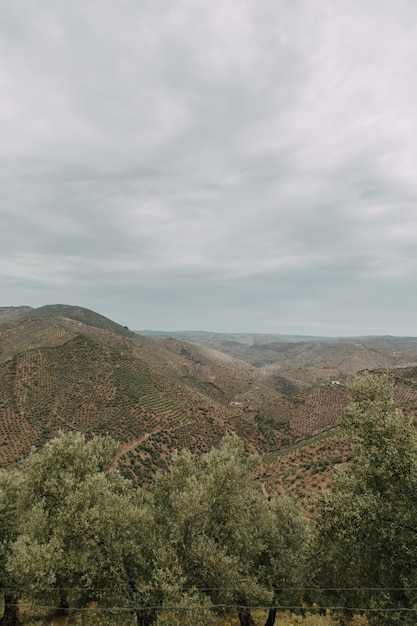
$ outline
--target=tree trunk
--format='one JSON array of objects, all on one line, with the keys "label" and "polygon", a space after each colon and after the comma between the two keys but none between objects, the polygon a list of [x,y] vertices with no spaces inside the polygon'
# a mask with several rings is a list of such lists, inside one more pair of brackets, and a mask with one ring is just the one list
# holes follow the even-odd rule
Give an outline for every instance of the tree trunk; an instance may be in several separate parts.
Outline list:
[{"label": "tree trunk", "polygon": [[59,589],[59,601],[58,613],[61,615],[67,615],[69,612],[69,607],[68,596],[67,591],[63,589]]},{"label": "tree trunk", "polygon": [[157,616],[155,609],[145,609],[136,613],[137,621],[138,626],[152,626],[156,621]]},{"label": "tree trunk", "polygon": [[274,626],[276,618],[277,613],[277,609],[275,608],[271,608],[269,611],[267,620],[266,621],[264,626]]},{"label": "tree trunk", "polygon": [[18,600],[16,596],[12,593],[5,593],[4,600],[4,612],[3,616],[0,621],[0,626],[16,626],[19,622],[19,613]]},{"label": "tree trunk", "polygon": [[238,614],[241,626],[256,626],[249,609],[245,607],[239,607],[238,610]]}]

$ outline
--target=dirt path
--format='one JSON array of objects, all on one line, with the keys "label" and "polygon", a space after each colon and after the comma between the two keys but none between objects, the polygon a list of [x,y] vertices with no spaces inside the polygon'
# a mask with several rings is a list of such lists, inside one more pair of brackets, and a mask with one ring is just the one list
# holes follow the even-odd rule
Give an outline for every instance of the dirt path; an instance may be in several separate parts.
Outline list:
[{"label": "dirt path", "polygon": [[[115,468],[120,457],[132,450],[138,445],[149,439],[152,436],[162,431],[167,431],[167,429],[162,427],[158,427],[153,430],[146,433],[142,436],[136,439],[120,444],[110,468]],[[180,424],[168,430],[171,433],[178,429],[188,425],[192,422],[187,422],[184,424]]]},{"label": "dirt path", "polygon": [[269,498],[270,497],[265,485],[265,483],[261,483],[261,489],[264,496],[268,501]]},{"label": "dirt path", "polygon": [[139,438],[120,444],[111,466],[112,468],[116,467],[119,458],[134,448],[148,439],[153,435],[164,430],[160,427],[146,433]]}]

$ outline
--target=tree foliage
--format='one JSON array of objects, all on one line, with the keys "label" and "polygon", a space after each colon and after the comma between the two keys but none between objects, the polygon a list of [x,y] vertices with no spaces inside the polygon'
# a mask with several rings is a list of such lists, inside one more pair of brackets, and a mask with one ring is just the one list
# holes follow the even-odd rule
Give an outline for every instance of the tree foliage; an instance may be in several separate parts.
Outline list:
[{"label": "tree foliage", "polygon": [[[256,463],[255,459],[245,455],[242,442],[234,435],[224,437],[220,446],[202,457],[200,462],[186,450],[174,457],[171,474],[159,474],[154,488],[155,506],[155,518],[166,542],[174,547],[179,567],[187,587],[195,589],[209,597],[214,607],[236,605],[242,626],[253,623],[249,607],[258,606],[271,606],[276,598],[273,588],[290,585],[301,577],[306,524],[299,511],[288,501],[280,501],[271,506],[251,479]],[[275,615],[270,615],[270,624],[274,623]]]},{"label": "tree foliage", "polygon": [[415,575],[417,568],[417,438],[414,422],[396,408],[393,398],[393,389],[387,377],[367,376],[356,379],[351,388],[353,399],[346,411],[343,424],[350,437],[355,454],[351,465],[336,472],[333,489],[322,497],[319,507],[317,545],[319,564],[317,580],[322,587],[334,587],[333,601],[348,607],[367,607],[375,610],[375,618],[379,624],[407,623],[407,613],[399,611],[387,613],[388,609],[413,608],[417,600],[415,589]]},{"label": "tree foliage", "polygon": [[[3,540],[0,546],[3,590],[9,585],[66,613],[69,606],[110,608],[116,606],[136,614],[136,623],[140,626],[169,623],[194,624],[203,606],[207,625],[214,619],[214,610],[221,612],[224,607],[236,606],[242,626],[253,624],[250,607],[271,605],[286,599],[274,589],[301,581],[303,569],[301,564],[307,528],[300,512],[288,498],[268,503],[251,477],[258,461],[245,454],[242,442],[234,435],[226,436],[218,449],[213,449],[199,461],[187,450],[173,456],[171,473],[159,474],[149,494],[138,492],[112,466],[117,443],[107,437],[87,438],[79,433],[70,433],[51,440],[39,451],[34,450],[18,470],[0,474],[0,528]],[[109,611],[105,622],[123,621]],[[276,616],[272,610],[267,625],[273,624]]]},{"label": "tree foliage", "polygon": [[152,523],[145,507],[140,507],[130,485],[111,465],[116,448],[116,443],[107,437],[95,437],[88,441],[80,433],[71,433],[52,440],[41,450],[30,455],[22,468],[22,478],[17,500],[18,532],[7,561],[7,571],[17,585],[35,597],[57,602],[63,612],[72,604],[86,605],[93,601],[109,607],[114,603],[124,606],[135,605],[138,589],[148,582],[150,562],[149,551]]},{"label": "tree foliage", "polygon": [[18,535],[18,521],[17,498],[22,482],[23,478],[20,472],[12,472],[2,471],[0,474],[0,588],[3,593],[4,601],[4,614],[0,622],[1,626],[13,626],[17,621],[19,616],[18,605],[18,595],[14,587],[14,582],[12,577],[6,569],[12,547]]}]

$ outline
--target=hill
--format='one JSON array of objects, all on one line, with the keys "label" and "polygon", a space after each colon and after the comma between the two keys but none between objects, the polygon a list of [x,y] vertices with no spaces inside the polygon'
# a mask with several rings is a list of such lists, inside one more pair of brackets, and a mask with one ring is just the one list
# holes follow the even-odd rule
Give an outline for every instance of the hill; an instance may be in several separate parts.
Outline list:
[{"label": "hill", "polygon": [[[290,488],[301,495],[307,491],[321,488],[329,483],[332,466],[349,458],[349,451],[336,428],[349,398],[345,375],[381,363],[404,363],[412,360],[416,339],[366,338],[360,340],[300,340],[257,336],[212,338],[195,343],[168,336],[154,337],[142,336],[88,309],[63,305],[54,305],[34,309],[27,307],[3,307],[0,311],[0,409],[0,465],[5,466],[25,456],[33,445],[38,447],[61,430],[75,429],[88,433],[109,433],[120,442],[118,463],[125,475],[146,483],[158,468],[166,467],[173,450],[188,447],[199,455],[217,444],[227,431],[237,432],[249,450],[264,455],[265,463],[258,474],[267,493]],[[403,367],[392,370],[399,404],[414,415],[417,401],[417,369]],[[329,375],[329,370],[339,376],[333,380]]]},{"label": "hill", "polygon": [[[289,439],[277,429],[264,431],[263,423],[280,416],[287,399],[259,381],[256,370],[247,364],[210,349],[170,340],[151,340],[132,333],[129,337],[105,329],[113,326],[99,318],[100,327],[85,324],[78,319],[95,319],[75,307],[71,310],[59,310],[64,316],[40,316],[31,315],[3,323],[0,327],[0,464],[6,465],[24,456],[32,445],[38,446],[61,430],[75,429],[90,433],[107,432],[120,441],[119,463],[127,475],[148,479],[158,467],[164,467],[173,449],[186,446],[199,453],[209,450],[229,429],[237,432],[245,441],[249,449],[260,452],[277,447]],[[249,408],[247,396],[252,387],[257,387]]]},{"label": "hill", "polygon": [[[352,455],[346,438],[338,427],[338,422],[346,405],[349,401],[349,394],[347,388],[340,384],[341,393],[336,404],[328,395],[321,414],[331,416],[332,425],[328,420],[329,427],[314,435],[308,436],[296,442],[264,456],[264,462],[258,474],[259,479],[263,482],[265,493],[282,493],[289,490],[302,497],[324,489],[330,486],[334,469],[337,465],[346,463],[351,459]],[[374,370],[373,373],[383,376],[388,375],[394,387],[394,398],[396,405],[417,422],[417,366],[393,369],[388,372],[386,369]],[[317,388],[306,395],[312,400],[317,394]],[[350,378],[346,378],[344,383],[348,383]],[[335,418],[339,413],[339,419]]]},{"label": "hill", "polygon": [[150,336],[173,336],[185,341],[190,341],[213,348],[256,367],[264,373],[270,384],[277,389],[286,393],[295,392],[312,386],[337,380],[365,369],[392,368],[404,367],[417,363],[417,337],[397,337],[387,336],[332,338],[258,334],[234,334],[197,332],[159,333],[155,331],[145,331]]},{"label": "hill", "polygon": [[0,307],[0,322],[5,321],[16,320],[24,318],[48,317],[59,318],[66,318],[79,322],[88,326],[110,331],[122,336],[132,337],[135,334],[126,327],[114,322],[106,317],[88,309],[70,305],[56,304],[54,305],[46,305],[38,308],[34,308],[26,306],[16,307]]},{"label": "hill", "polygon": [[11,320],[18,319],[19,317],[23,317],[31,312],[33,308],[29,306],[21,306],[17,307],[0,307],[0,323]]}]

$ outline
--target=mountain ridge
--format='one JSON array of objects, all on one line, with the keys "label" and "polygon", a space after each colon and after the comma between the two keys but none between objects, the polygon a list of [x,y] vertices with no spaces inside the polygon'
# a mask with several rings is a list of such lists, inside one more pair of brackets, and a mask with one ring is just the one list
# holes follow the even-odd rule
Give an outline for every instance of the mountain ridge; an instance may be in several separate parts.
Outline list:
[{"label": "mountain ridge", "polygon": [[13,307],[0,307],[0,323],[3,321],[9,321],[33,317],[61,317],[71,319],[87,325],[108,330],[124,336],[132,337],[135,333],[127,328],[127,326],[123,326],[96,312],[84,307],[64,304],[53,304],[35,308],[27,306]]}]

